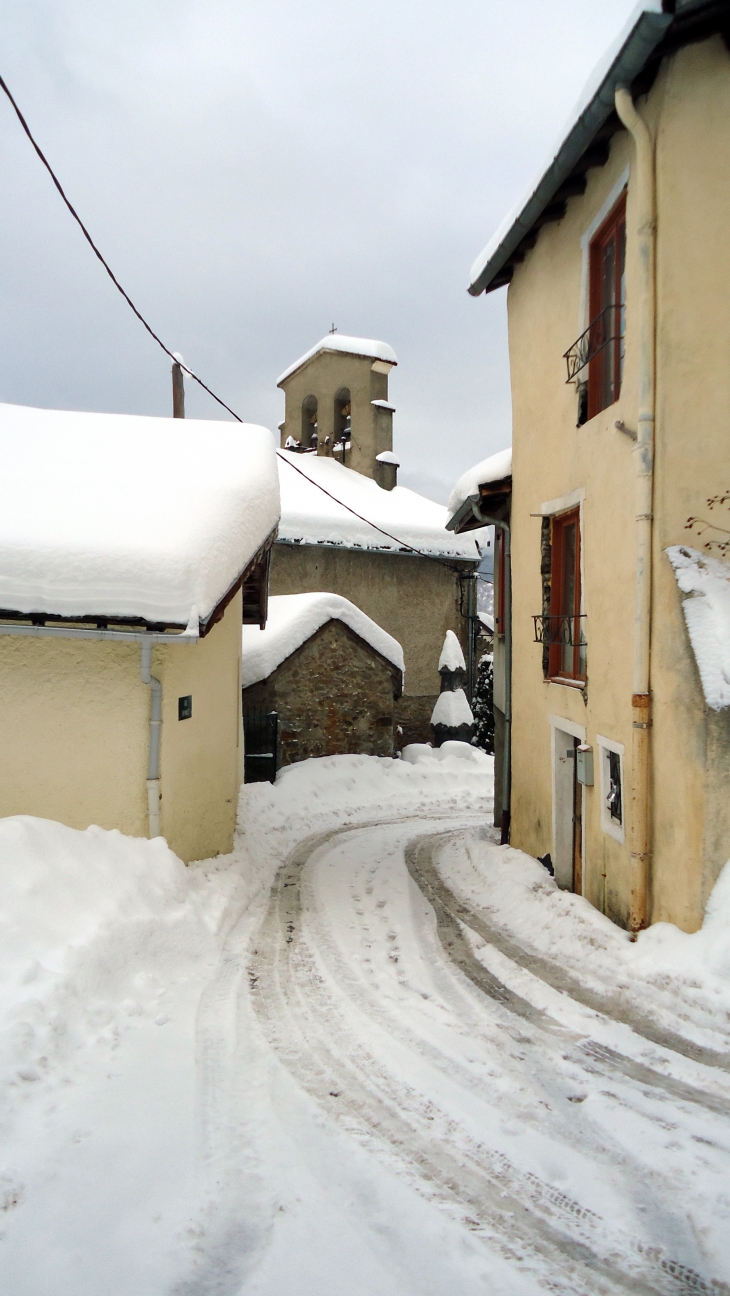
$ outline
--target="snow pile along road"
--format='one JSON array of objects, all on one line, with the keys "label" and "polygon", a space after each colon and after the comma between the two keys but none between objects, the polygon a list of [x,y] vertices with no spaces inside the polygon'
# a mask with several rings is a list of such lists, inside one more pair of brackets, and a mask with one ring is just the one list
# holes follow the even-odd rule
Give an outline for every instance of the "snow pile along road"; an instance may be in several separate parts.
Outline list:
[{"label": "snow pile along road", "polygon": [[0,1250],[0,1287],[4,1292],[84,1296],[164,1292],[187,1259],[183,1224],[200,1203],[196,1174],[196,1015],[200,994],[230,923],[255,889],[255,879],[214,862],[188,870],[160,838],[151,842],[92,827],[82,832],[38,818],[18,817],[0,820],[0,1114],[0,1200],[3,1204]]}]

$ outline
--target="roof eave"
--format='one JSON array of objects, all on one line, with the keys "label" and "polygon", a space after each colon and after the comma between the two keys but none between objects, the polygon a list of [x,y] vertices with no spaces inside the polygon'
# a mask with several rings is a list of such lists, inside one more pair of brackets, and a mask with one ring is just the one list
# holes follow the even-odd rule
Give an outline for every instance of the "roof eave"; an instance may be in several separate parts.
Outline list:
[{"label": "roof eave", "polygon": [[673,21],[672,14],[646,11],[641,14],[603,76],[599,86],[565,138],[556,155],[517,217],[468,287],[469,292],[473,297],[509,283],[511,268],[507,274],[507,264],[525,237],[531,232],[562,185],[566,182],[599,131],[614,110],[615,89],[619,84],[631,84],[641,71]]}]

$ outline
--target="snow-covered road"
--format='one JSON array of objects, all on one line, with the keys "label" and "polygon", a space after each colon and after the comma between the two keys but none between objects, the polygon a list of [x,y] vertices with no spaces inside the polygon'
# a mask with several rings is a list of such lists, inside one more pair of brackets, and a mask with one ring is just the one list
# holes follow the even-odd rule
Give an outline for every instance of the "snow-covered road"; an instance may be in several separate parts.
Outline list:
[{"label": "snow-covered road", "polygon": [[[287,1071],[343,1131],[483,1242],[486,1252],[509,1266],[508,1289],[583,1292],[722,1291],[727,1258],[720,1229],[700,1224],[707,1212],[716,1217],[726,1171],[730,1085],[703,1085],[699,1067],[661,1046],[656,1029],[652,1044],[586,1004],[579,984],[568,1004],[570,978],[544,960],[539,971],[513,942],[508,955],[495,945],[486,961],[473,945],[484,940],[485,921],[452,896],[433,863],[436,847],[443,858],[447,826],[425,821],[333,830],[297,846],[276,875],[267,912],[251,955],[247,988],[263,1034]],[[686,1053],[698,1052],[679,1037],[669,1038]],[[730,1059],[713,1053],[711,1061],[727,1066]],[[494,972],[494,952],[504,965]]]},{"label": "snow-covered road", "polygon": [[239,831],[233,855],[185,868],[164,845],[22,817],[0,823],[0,1292],[21,1296],[309,1296],[512,1296],[730,1292],[730,865],[715,886],[702,932],[689,936],[660,923],[633,942],[581,898],[559,890],[540,864],[518,851],[493,844],[490,759],[467,748],[460,753],[417,751],[413,762],[349,755],[304,762],[242,792]]}]

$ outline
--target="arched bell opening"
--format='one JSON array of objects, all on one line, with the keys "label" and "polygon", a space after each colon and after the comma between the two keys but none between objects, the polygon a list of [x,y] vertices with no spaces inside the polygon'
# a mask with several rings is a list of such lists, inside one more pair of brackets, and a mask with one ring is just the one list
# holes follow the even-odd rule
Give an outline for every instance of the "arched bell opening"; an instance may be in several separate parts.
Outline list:
[{"label": "arched bell opening", "polygon": [[350,445],[351,431],[351,394],[348,388],[341,388],[335,396],[334,411],[334,426],[333,453],[339,457],[341,462],[345,464],[347,451]]},{"label": "arched bell opening", "polygon": [[316,449],[318,444],[318,402],[316,397],[309,395],[304,400],[302,404],[302,419],[301,446],[305,449]]}]

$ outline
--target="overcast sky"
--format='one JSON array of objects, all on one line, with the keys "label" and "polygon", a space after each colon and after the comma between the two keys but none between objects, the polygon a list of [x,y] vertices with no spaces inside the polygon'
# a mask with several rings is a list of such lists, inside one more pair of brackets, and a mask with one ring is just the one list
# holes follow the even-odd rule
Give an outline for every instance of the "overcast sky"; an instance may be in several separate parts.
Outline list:
[{"label": "overcast sky", "polygon": [[[24,0],[1,8],[0,69],[76,207],[122,282],[152,326],[244,419],[276,428],[284,413],[276,376],[335,324],[341,332],[387,340],[400,359],[390,386],[402,479],[437,495],[471,464],[510,442],[510,422],[506,335],[506,289],[474,300],[465,292],[471,263],[551,148],[588,75],[633,8],[631,0],[265,0]],[[0,163],[4,180],[0,219],[0,400],[43,406],[161,414],[171,411],[169,363],[119,297],[59,199],[4,97],[0,96]],[[207,396],[187,386],[188,417],[227,417]]]}]

